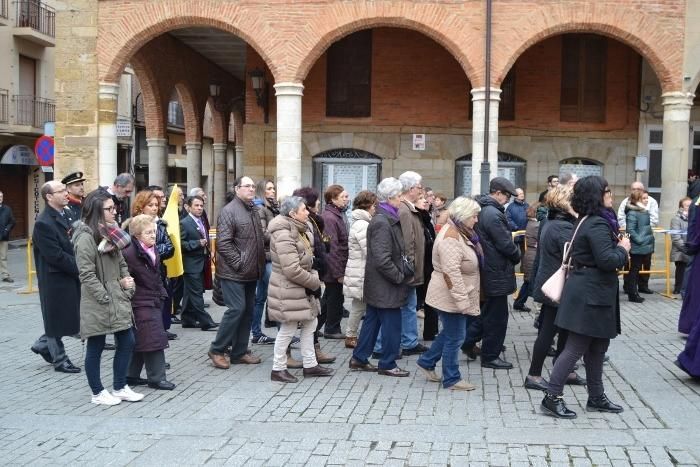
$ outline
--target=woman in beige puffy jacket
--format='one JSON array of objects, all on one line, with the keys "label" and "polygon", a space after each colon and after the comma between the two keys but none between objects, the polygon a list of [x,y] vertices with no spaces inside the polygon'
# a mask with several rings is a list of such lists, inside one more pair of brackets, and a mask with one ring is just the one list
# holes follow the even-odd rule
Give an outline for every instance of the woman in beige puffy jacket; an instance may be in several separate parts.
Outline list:
[{"label": "woman in beige puffy jacket", "polygon": [[287,371],[287,349],[298,327],[301,326],[300,344],[303,361],[303,373],[304,377],[319,376],[332,376],[333,370],[318,365],[315,352],[313,338],[320,309],[318,299],[321,295],[320,282],[317,271],[312,268],[314,258],[307,223],[309,213],[302,197],[291,196],[284,199],[280,207],[280,215],[274,218],[268,225],[268,231],[271,237],[270,248],[272,267],[268,291],[268,312],[271,319],[281,323],[275,342],[273,365],[270,380],[287,383],[293,383],[299,380]]},{"label": "woman in beige puffy jacket", "polygon": [[345,348],[356,348],[359,324],[365,313],[366,307],[363,301],[363,289],[367,250],[367,230],[371,219],[376,209],[377,197],[374,193],[366,190],[357,194],[352,204],[353,209],[351,217],[352,221],[349,233],[349,257],[345,272],[343,287],[343,293],[344,297],[353,299],[346,329]]},{"label": "woman in beige puffy jacket", "polygon": [[[466,336],[467,316],[476,316],[480,314],[480,267],[483,262],[483,252],[474,230],[480,208],[477,202],[469,198],[459,197],[452,202],[448,209],[449,219],[437,236],[433,250],[433,263],[434,269],[427,292],[426,302],[437,310],[443,328],[433,342],[430,349],[421,355],[417,362],[418,367],[424,372],[430,381],[441,382],[445,389],[467,391],[475,389],[475,386],[462,379],[459,369],[458,357],[459,349]],[[442,359],[443,378],[436,375],[435,366]]]}]

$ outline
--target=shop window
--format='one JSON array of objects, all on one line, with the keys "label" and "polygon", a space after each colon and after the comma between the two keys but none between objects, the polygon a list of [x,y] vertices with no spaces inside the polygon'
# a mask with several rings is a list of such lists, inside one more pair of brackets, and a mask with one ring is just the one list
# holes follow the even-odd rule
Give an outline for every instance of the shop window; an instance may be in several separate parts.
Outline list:
[{"label": "shop window", "polygon": [[372,53],[372,29],[354,33],[332,44],[327,51],[326,112],[327,117],[369,117],[371,113],[371,75]]},{"label": "shop window", "polygon": [[560,161],[559,175],[561,176],[566,173],[571,173],[577,175],[578,178],[582,178],[589,175],[603,176],[603,165],[601,162],[584,158],[571,158]]},{"label": "shop window", "polygon": [[[526,161],[518,156],[503,152],[498,152],[498,166],[497,175],[492,175],[491,179],[496,176],[504,177],[511,181],[517,187],[526,189],[525,183],[526,179]],[[480,193],[472,193],[472,155],[469,154],[459,158],[455,162],[455,197],[460,196],[472,196]],[[486,186],[483,191],[486,191]]]},{"label": "shop window", "polygon": [[[323,194],[328,185],[337,184],[342,186],[348,194],[351,201],[361,190],[368,190],[375,191],[380,180],[382,159],[378,156],[365,151],[354,149],[335,149],[318,154],[313,159],[313,185],[318,191],[323,204]],[[348,208],[347,214],[352,211]]]},{"label": "shop window", "polygon": [[607,39],[601,36],[585,34],[565,34],[562,39],[562,54],[560,120],[568,122],[583,122],[600,123],[605,121],[606,83]]}]

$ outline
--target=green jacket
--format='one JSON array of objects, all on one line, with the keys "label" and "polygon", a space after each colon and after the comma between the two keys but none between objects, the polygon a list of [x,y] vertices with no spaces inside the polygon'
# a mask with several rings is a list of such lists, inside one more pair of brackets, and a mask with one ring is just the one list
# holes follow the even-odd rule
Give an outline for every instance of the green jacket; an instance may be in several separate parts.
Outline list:
[{"label": "green jacket", "polygon": [[626,213],[626,229],[630,236],[631,246],[630,254],[639,255],[646,255],[654,252],[655,241],[650,222],[650,215],[648,210],[629,204],[625,209]]},{"label": "green jacket", "polygon": [[94,336],[112,334],[132,327],[132,317],[131,298],[134,293],[134,289],[122,289],[119,280],[129,275],[127,265],[120,251],[104,254],[98,253],[97,246],[90,227],[81,222],[75,225],[75,229],[72,237],[81,286],[80,319],[80,334],[82,339]]}]

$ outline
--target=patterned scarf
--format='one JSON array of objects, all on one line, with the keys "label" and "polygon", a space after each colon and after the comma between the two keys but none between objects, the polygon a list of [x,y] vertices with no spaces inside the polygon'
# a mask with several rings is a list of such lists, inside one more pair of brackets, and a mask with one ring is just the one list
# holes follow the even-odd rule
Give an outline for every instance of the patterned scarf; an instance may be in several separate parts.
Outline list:
[{"label": "patterned scarf", "polygon": [[98,251],[102,254],[107,254],[116,251],[122,250],[130,244],[131,238],[126,231],[119,228],[117,224],[108,225],[100,224],[98,226],[100,235],[103,237],[98,246]]},{"label": "patterned scarf", "polygon": [[619,224],[618,222],[616,213],[612,209],[604,208],[599,212],[600,216],[607,221],[611,230],[611,234],[614,239],[617,240],[620,230]]},{"label": "patterned scarf", "polygon": [[480,238],[478,234],[472,229],[467,227],[457,219],[450,217],[450,221],[464,239],[468,240],[473,244],[473,248],[477,255],[480,269],[483,269],[484,260],[484,256],[483,249],[480,243]]}]

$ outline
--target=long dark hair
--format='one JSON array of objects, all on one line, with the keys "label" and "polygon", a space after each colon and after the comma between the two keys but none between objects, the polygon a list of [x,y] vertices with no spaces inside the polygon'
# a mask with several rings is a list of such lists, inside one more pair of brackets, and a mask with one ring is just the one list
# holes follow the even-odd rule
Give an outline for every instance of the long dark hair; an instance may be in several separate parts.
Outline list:
[{"label": "long dark hair", "polygon": [[103,207],[106,201],[110,199],[111,195],[104,190],[94,190],[87,195],[83,202],[82,215],[82,220],[91,230],[96,243],[100,242],[102,238],[99,229],[99,224],[105,224],[104,212]]},{"label": "long dark hair", "polygon": [[578,213],[580,217],[588,215],[600,215],[605,208],[603,201],[606,188],[608,188],[608,183],[603,177],[592,175],[581,178],[574,186],[573,195],[571,201],[571,206],[574,211]]}]

